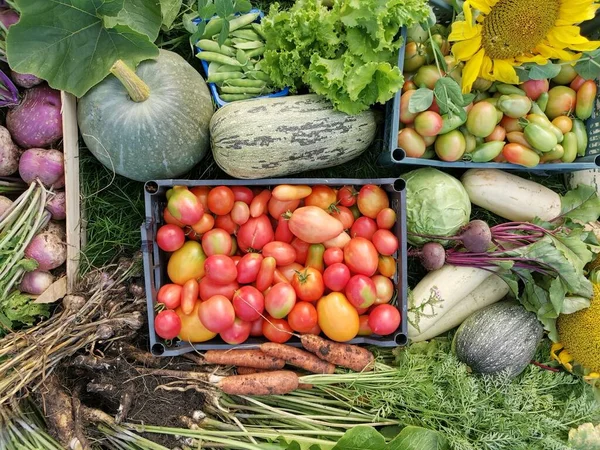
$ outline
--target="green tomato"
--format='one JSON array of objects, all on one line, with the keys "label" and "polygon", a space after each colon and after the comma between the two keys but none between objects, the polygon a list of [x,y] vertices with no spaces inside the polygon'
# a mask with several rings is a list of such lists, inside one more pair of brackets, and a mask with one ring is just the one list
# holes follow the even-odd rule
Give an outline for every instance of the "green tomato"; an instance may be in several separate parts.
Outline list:
[{"label": "green tomato", "polygon": [[464,135],[458,130],[453,130],[445,134],[438,136],[434,145],[437,156],[443,161],[452,162],[460,160],[464,154],[466,149],[466,143]]}]

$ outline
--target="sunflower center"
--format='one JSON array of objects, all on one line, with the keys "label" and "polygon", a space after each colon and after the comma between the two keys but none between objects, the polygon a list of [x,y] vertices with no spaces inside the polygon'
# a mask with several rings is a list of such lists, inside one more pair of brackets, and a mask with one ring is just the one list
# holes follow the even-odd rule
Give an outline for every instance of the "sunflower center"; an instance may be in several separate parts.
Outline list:
[{"label": "sunflower center", "polygon": [[529,0],[499,0],[488,15],[483,19],[482,43],[486,53],[489,57],[499,59],[510,59],[531,51],[535,46],[541,42],[554,25],[559,16],[560,0],[539,0],[533,3]]}]

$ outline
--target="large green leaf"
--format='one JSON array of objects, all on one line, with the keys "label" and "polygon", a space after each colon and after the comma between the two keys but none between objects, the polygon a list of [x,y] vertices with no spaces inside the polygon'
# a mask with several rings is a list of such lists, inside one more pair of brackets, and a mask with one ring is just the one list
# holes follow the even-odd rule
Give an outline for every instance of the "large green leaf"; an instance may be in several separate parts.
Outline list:
[{"label": "large green leaf", "polygon": [[7,38],[7,54],[9,63],[13,70],[22,73],[30,73],[48,81],[51,87],[66,91],[80,97],[107,76],[114,62],[121,59],[134,68],[141,61],[158,56],[158,49],[147,36],[134,30],[130,26],[118,25],[107,29],[104,23],[104,16],[110,16],[112,20],[123,9],[123,0],[64,0],[42,1],[17,0],[17,6],[21,12],[21,18],[18,23],[12,26]]},{"label": "large green leaf", "polygon": [[367,426],[356,426],[347,431],[339,440],[333,449],[334,450],[386,450],[386,443],[384,438],[375,428]]},{"label": "large green leaf", "polygon": [[443,435],[436,431],[416,426],[406,426],[400,433],[387,447],[388,450],[444,450],[448,448],[447,442]]},{"label": "large green leaf", "polygon": [[162,22],[163,26],[167,29],[171,28],[173,23],[177,17],[180,11],[182,4],[182,0],[160,0],[160,4],[162,17]]},{"label": "large green leaf", "polygon": [[158,36],[162,22],[161,7],[159,0],[125,0],[123,6],[117,17],[118,24],[128,26],[133,30],[148,36],[151,41],[154,41]]}]

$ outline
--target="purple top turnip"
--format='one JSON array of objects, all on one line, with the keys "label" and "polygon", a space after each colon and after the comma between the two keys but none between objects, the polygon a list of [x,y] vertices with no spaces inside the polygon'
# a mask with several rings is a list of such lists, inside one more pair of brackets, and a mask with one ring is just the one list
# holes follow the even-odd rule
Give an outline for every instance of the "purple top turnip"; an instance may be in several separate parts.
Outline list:
[{"label": "purple top turnip", "polygon": [[24,182],[29,184],[37,178],[44,186],[49,187],[60,188],[64,186],[64,160],[63,153],[58,150],[52,149],[31,148],[23,153],[19,162],[19,173]]},{"label": "purple top turnip", "polygon": [[37,261],[39,270],[49,271],[62,265],[66,260],[66,246],[57,234],[46,231],[35,236],[25,250],[25,256]]},{"label": "purple top turnip", "polygon": [[47,203],[46,208],[51,214],[51,218],[54,220],[65,220],[66,216],[66,196],[64,191],[57,191]]},{"label": "purple top turnip", "polygon": [[21,74],[11,70],[11,77],[15,84],[23,88],[27,88],[27,89],[42,83],[43,80],[31,74]]},{"label": "purple top turnip", "polygon": [[62,137],[62,121],[60,92],[50,88],[46,83],[27,90],[23,100],[18,106],[9,110],[6,120],[6,126],[15,142],[21,147],[26,149],[48,147]]},{"label": "purple top turnip", "polygon": [[8,176],[13,174],[19,169],[19,159],[22,152],[12,140],[9,131],[0,125],[0,176]]},{"label": "purple top turnip", "polygon": [[52,274],[46,271],[38,270],[33,271],[25,273],[23,277],[19,287],[20,291],[34,295],[40,295],[47,290],[50,285],[54,282],[55,278]]}]

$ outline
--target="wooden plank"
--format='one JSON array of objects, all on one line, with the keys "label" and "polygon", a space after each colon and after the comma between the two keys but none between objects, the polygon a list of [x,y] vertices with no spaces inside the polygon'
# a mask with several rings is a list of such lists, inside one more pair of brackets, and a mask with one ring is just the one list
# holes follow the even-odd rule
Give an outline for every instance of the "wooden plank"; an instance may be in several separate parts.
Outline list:
[{"label": "wooden plank", "polygon": [[80,194],[79,150],[78,141],[78,131],[76,113],[76,98],[69,93],[61,92],[62,106],[63,136],[63,145],[65,172],[66,214],[67,256],[66,268],[67,284],[67,292],[71,293],[76,284],[78,274],[81,248],[81,227]]}]

